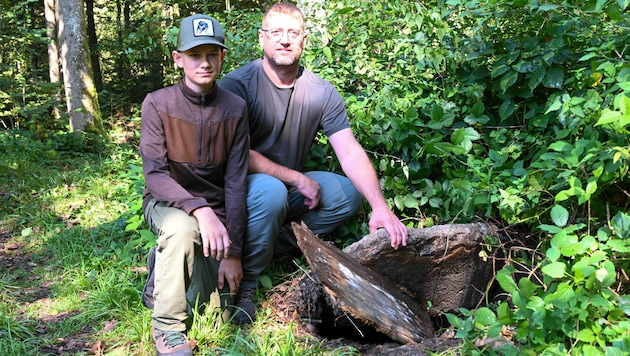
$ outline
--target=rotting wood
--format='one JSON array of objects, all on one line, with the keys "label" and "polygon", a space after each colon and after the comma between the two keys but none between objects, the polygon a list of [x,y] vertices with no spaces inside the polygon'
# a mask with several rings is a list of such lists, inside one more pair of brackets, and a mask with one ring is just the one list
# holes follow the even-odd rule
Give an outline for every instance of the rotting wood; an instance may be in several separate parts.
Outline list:
[{"label": "rotting wood", "polygon": [[486,238],[491,237],[497,241],[504,239],[495,226],[485,223],[439,225],[428,228],[408,229],[407,246],[396,249],[391,248],[389,234],[383,229],[365,236],[360,240],[345,248],[343,252],[356,262],[373,270],[405,288],[417,303],[424,305],[431,303],[432,307],[428,312],[432,317],[449,312],[457,312],[460,307],[471,309],[476,308],[480,302],[484,300],[486,290],[495,270],[501,267],[496,265],[492,258],[485,259],[480,255]]},{"label": "rotting wood", "polygon": [[311,268],[312,273],[327,293],[337,301],[340,308],[354,317],[364,321],[395,341],[403,343],[419,342],[424,339],[432,337],[434,332],[431,320],[425,310],[409,296],[402,292],[400,287],[385,277],[362,265],[353,260],[347,255],[332,245],[323,241],[316,236],[303,224],[292,223],[292,227],[299,246],[303,252]]}]

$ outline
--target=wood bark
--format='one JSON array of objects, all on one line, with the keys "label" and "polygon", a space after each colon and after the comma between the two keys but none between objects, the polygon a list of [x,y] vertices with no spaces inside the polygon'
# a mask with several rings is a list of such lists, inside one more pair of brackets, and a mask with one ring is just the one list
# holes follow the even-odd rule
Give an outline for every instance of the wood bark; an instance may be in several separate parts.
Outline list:
[{"label": "wood bark", "polygon": [[471,309],[477,307],[482,302],[494,272],[500,268],[496,259],[491,256],[484,258],[483,249],[486,237],[499,241],[504,240],[497,228],[489,224],[478,222],[479,223],[441,225],[419,229],[408,229],[407,246],[396,250],[391,248],[389,236],[385,230],[381,229],[374,233],[365,236],[360,240],[345,248],[343,252],[362,265],[377,271],[408,290],[416,302],[422,305],[432,304],[429,316],[436,316],[448,312],[457,312],[460,307]]},{"label": "wood bark", "polygon": [[419,342],[424,339],[432,337],[434,332],[431,320],[424,309],[409,296],[402,292],[401,288],[390,280],[358,263],[332,245],[324,242],[317,237],[303,224],[292,223],[292,227],[299,246],[304,253],[313,273],[328,295],[338,302],[340,308],[354,317],[367,322],[380,332],[401,343]]},{"label": "wood bark", "polygon": [[90,63],[83,5],[82,0],[59,0],[59,11],[57,15],[58,36],[67,108],[71,131],[85,131],[89,129],[101,132],[101,116],[97,93],[93,78],[92,68]]},{"label": "wood bark", "polygon": [[96,32],[96,26],[94,18],[94,0],[85,0],[86,10],[87,33],[90,53],[90,59],[92,67],[94,80],[97,92],[101,91],[103,87],[99,56],[99,51],[98,40]]},{"label": "wood bark", "polygon": [[[56,15],[57,11],[56,7],[57,3],[55,0],[44,0],[44,8],[46,24],[46,35],[50,40],[48,44],[49,79],[51,83],[61,83],[60,70],[60,65],[58,47]],[[53,114],[56,119],[60,119],[61,116],[58,105],[53,106]],[[61,102],[60,95],[55,95],[56,99]]]}]

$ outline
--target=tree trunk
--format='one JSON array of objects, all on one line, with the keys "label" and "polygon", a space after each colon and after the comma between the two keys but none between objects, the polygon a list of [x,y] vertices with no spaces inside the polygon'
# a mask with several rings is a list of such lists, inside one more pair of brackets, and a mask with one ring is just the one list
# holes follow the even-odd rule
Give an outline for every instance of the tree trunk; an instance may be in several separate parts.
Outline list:
[{"label": "tree trunk", "polygon": [[[61,83],[60,72],[60,67],[58,47],[56,15],[57,12],[56,7],[57,4],[55,0],[44,0],[44,7],[46,23],[46,34],[50,41],[48,45],[49,76],[50,83]],[[53,114],[56,119],[60,119],[61,115],[59,111],[59,108],[56,104],[53,108]],[[57,91],[55,96],[58,102],[61,102]]]},{"label": "tree trunk", "polygon": [[59,0],[59,12],[57,13],[58,37],[61,50],[61,59],[68,114],[69,118],[71,131],[79,131],[94,130],[98,132],[102,132],[101,116],[97,93],[93,79],[93,74],[90,62],[83,7],[83,2],[79,0]]},{"label": "tree trunk", "polygon": [[98,41],[96,32],[96,28],[94,18],[94,0],[85,0],[86,10],[87,31],[91,62],[94,76],[94,80],[97,92],[101,91],[103,87],[101,70],[100,67],[99,54]]}]

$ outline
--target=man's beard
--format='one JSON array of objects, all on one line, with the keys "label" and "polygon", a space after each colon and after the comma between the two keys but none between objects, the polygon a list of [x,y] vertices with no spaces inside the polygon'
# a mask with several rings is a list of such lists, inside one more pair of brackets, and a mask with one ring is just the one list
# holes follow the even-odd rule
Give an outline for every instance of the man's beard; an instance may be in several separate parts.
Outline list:
[{"label": "man's beard", "polygon": [[276,66],[281,67],[289,67],[293,66],[298,62],[298,58],[294,56],[289,57],[285,56],[275,56],[271,58],[272,63]]}]

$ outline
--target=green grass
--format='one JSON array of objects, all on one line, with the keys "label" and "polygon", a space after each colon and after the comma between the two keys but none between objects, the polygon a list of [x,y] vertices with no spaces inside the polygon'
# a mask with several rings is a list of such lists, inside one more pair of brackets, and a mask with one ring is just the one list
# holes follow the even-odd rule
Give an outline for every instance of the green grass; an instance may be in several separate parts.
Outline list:
[{"label": "green grass", "polygon": [[[0,355],[41,355],[61,353],[62,349],[78,355],[88,354],[90,346],[97,345],[104,355],[153,355],[154,351],[150,336],[150,310],[143,307],[140,296],[146,275],[146,254],[155,239],[141,222],[139,202],[143,184],[136,144],[117,144],[84,139],[67,134],[52,135],[49,142],[39,142],[23,131],[1,131],[0,139],[0,243],[6,246],[0,264]],[[349,355],[358,353],[349,348],[328,350],[317,340],[296,334],[294,325],[285,325],[272,321],[269,308],[261,308],[259,318],[253,325],[241,328],[221,321],[211,312],[193,317],[189,334],[197,343],[197,355]]]}]

